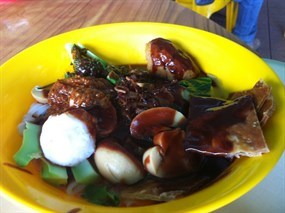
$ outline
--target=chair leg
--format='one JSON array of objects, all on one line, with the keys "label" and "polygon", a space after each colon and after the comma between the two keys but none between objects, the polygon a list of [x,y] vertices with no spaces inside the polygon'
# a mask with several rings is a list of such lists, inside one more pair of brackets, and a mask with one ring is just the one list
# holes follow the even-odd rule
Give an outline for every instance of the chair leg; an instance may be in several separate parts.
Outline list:
[{"label": "chair leg", "polygon": [[230,8],[231,1],[226,7],[226,28],[230,33],[231,31],[230,27],[231,25],[231,6]]},{"label": "chair leg", "polygon": [[235,25],[237,16],[238,8],[238,3],[234,2],[235,1],[230,1],[228,5],[226,7],[226,28],[229,32],[233,32],[232,31]]},{"label": "chair leg", "polygon": [[235,27],[236,22],[238,13],[238,9],[239,5],[238,3],[233,1],[234,4],[233,9],[233,16],[232,29]]},{"label": "chair leg", "polygon": [[238,11],[238,3],[233,1],[232,0],[233,6],[233,13],[232,16],[233,14],[232,19],[231,31],[232,31],[236,24]]}]

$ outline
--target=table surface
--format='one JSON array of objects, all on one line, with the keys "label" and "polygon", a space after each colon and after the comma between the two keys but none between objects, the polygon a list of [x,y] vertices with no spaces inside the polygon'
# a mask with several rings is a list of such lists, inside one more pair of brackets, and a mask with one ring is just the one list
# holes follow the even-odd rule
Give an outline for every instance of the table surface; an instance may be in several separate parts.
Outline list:
[{"label": "table surface", "polygon": [[5,0],[7,1],[0,0],[0,19],[1,44],[0,65],[22,50],[40,41],[61,33],[76,29],[100,24],[120,22],[160,22],[171,23],[193,27],[211,32],[241,43],[234,35],[228,32],[217,24],[185,8],[170,0],[83,0],[79,1],[75,0],[70,0],[66,1],[62,0]]},{"label": "table surface", "polygon": [[[101,24],[123,22],[160,22],[177,24],[196,28],[208,31],[224,37],[243,45],[236,37],[217,24],[181,6],[170,0],[83,0],[79,1],[75,0],[5,0],[0,0],[0,65],[16,54],[26,48],[38,42],[58,34],[80,28]],[[279,210],[284,210],[284,155],[276,167],[266,179],[258,185],[255,189],[248,193],[238,200],[219,210],[216,212],[245,212],[249,210],[252,212],[265,212],[269,205],[271,212],[279,212]],[[0,212],[30,212],[31,210],[0,197]],[[265,196],[262,201],[261,196],[257,197],[260,202],[256,202],[256,193],[265,192],[269,194],[263,193]]]}]

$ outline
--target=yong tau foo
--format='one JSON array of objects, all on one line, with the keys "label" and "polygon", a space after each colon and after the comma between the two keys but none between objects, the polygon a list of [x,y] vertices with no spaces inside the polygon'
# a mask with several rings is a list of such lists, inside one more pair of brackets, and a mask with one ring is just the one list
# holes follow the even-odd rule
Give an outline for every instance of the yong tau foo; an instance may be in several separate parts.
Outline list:
[{"label": "yong tau foo", "polygon": [[217,96],[215,92],[220,89],[214,78],[206,74],[207,70],[202,70],[193,57],[169,40],[162,38],[155,38],[146,44],[146,54],[147,64],[143,65],[132,64],[116,66],[108,63],[80,44],[66,44],[73,68],[63,77],[46,86],[35,86],[31,93],[35,101],[19,126],[19,131],[23,136],[23,144],[13,157],[18,166],[23,167],[38,160],[41,171],[39,176],[49,183],[75,196],[79,196],[92,203],[108,206],[126,206],[149,205],[164,202],[183,197],[202,189],[212,183],[238,158],[261,156],[269,151],[263,133],[263,127],[274,112],[274,103],[270,86],[262,78],[249,90],[237,91],[226,97]]}]

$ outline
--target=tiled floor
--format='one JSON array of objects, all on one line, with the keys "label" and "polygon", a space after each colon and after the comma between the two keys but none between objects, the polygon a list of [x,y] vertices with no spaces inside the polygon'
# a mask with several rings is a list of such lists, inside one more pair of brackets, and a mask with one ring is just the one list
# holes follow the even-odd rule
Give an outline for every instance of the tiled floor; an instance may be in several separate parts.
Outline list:
[{"label": "tiled floor", "polygon": [[[285,0],[264,0],[262,8],[259,17],[257,37],[261,42],[261,46],[257,51],[261,57],[273,59],[285,62]],[[225,11],[223,10],[218,13],[213,15],[211,19],[217,22],[222,25],[226,24],[225,23],[224,18]]]}]

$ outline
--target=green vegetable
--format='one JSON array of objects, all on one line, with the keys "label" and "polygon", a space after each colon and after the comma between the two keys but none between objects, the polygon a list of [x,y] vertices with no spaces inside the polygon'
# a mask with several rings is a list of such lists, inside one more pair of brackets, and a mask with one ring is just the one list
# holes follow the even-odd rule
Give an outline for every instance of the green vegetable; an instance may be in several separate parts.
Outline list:
[{"label": "green vegetable", "polygon": [[39,138],[41,130],[41,126],[27,122],[26,123],[26,128],[23,132],[23,138],[21,147],[13,157],[15,161],[18,165],[22,167],[27,166],[32,159],[37,159],[42,157],[42,154],[39,141]]},{"label": "green vegetable", "polygon": [[47,181],[53,184],[59,185],[60,184],[66,184],[67,182],[67,172],[65,168],[63,167],[57,166],[50,163],[43,158],[42,152],[40,147],[40,143],[39,139],[41,131],[41,126],[32,123],[26,122],[26,128],[23,132],[23,138],[22,145],[18,151],[13,157],[18,166],[24,167],[28,165],[31,160],[40,158],[43,162],[42,173],[42,178]]},{"label": "green vegetable", "polygon": [[82,49],[86,49],[86,55],[95,60],[99,61],[105,70],[107,68],[108,64],[106,61],[99,57],[89,50],[84,47],[83,45],[79,44],[78,46]]},{"label": "green vegetable", "polygon": [[58,166],[51,163],[46,160],[42,159],[43,162],[41,175],[44,180],[52,184],[57,185],[63,185],[67,184],[68,177],[66,168],[64,167]]},{"label": "green vegetable", "polygon": [[[68,43],[65,47],[68,52],[74,70],[74,74],[82,76],[87,76],[102,77],[106,78],[108,74],[108,63],[96,55],[86,48],[81,44],[72,44]],[[74,76],[69,72],[65,74],[66,78]]]},{"label": "green vegetable", "polygon": [[73,55],[72,54],[73,48],[75,48],[80,51],[80,54],[91,59],[93,59],[99,62],[103,67],[105,69],[107,68],[108,64],[106,61],[99,57],[79,43],[77,44],[71,43],[67,43],[65,46],[66,49],[68,53],[72,63],[74,63],[74,59],[75,59]]},{"label": "green vegetable", "polygon": [[77,183],[85,184],[89,184],[93,182],[94,182],[100,178],[100,177],[96,172],[88,160],[86,158],[86,160],[75,166],[71,168],[73,175]]},{"label": "green vegetable", "polygon": [[101,205],[110,206],[118,206],[120,202],[119,199],[119,197],[112,191],[108,189],[107,188],[106,186],[102,186],[88,185],[85,189],[84,193],[83,194],[83,198],[87,200],[89,202]]},{"label": "green vegetable", "polygon": [[112,83],[113,85],[117,85],[116,84],[119,79],[119,76],[116,72],[112,71],[111,70],[107,76],[107,80],[109,80],[111,84]]},{"label": "green vegetable", "polygon": [[64,78],[70,78],[75,76],[75,73],[70,72],[66,72],[64,76]]},{"label": "green vegetable", "polygon": [[190,96],[192,95],[197,96],[210,96],[210,94],[212,83],[212,79],[209,77],[201,77],[197,78],[188,80],[182,80],[178,83],[182,86],[185,87],[185,90],[183,90],[182,95],[184,99],[188,101]]}]

